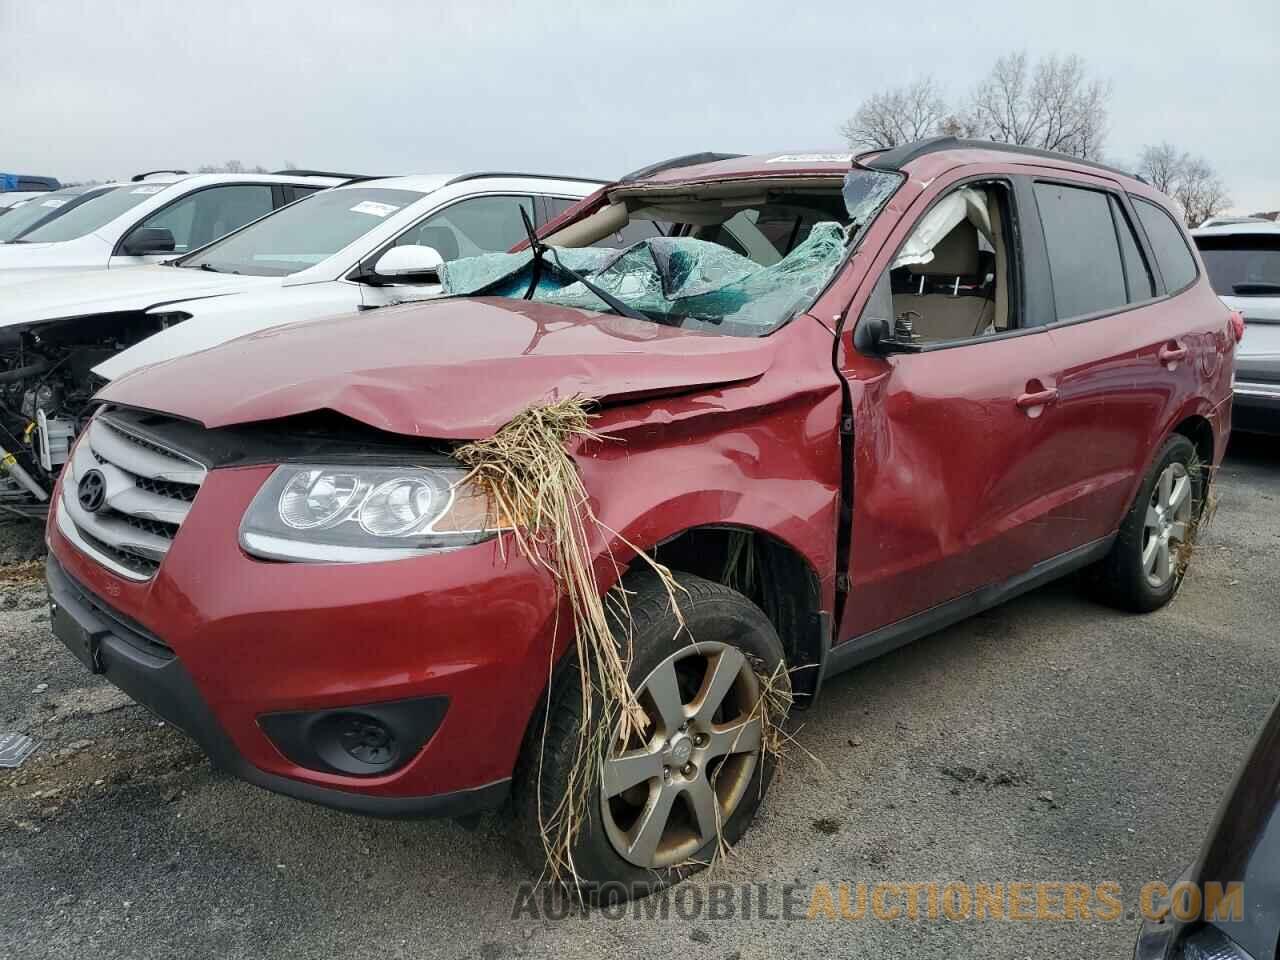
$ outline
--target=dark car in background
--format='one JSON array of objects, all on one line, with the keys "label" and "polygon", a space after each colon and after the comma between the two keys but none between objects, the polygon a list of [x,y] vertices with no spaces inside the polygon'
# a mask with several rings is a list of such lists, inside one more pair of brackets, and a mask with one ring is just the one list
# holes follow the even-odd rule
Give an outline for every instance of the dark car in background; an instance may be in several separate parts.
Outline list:
[{"label": "dark car in background", "polygon": [[1170,896],[1156,907],[1167,912],[1162,919],[1148,919],[1140,933],[1134,960],[1274,960],[1280,952],[1280,728],[1280,704],[1276,704],[1223,802],[1197,860],[1170,889]]}]

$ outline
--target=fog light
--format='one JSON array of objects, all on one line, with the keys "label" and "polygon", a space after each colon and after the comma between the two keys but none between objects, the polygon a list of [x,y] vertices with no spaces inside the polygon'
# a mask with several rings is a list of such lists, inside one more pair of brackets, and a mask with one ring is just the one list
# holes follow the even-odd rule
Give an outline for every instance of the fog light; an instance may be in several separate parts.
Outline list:
[{"label": "fog light", "polygon": [[338,741],[342,748],[355,760],[371,766],[380,766],[389,763],[394,757],[397,747],[396,738],[386,726],[374,718],[351,714],[341,714],[333,717],[330,722],[339,728]]},{"label": "fog light", "polygon": [[295,764],[310,769],[356,776],[375,776],[393,771],[412,759],[440,725],[449,704],[446,698],[437,696],[327,710],[268,714],[258,717],[259,725],[280,751]]}]

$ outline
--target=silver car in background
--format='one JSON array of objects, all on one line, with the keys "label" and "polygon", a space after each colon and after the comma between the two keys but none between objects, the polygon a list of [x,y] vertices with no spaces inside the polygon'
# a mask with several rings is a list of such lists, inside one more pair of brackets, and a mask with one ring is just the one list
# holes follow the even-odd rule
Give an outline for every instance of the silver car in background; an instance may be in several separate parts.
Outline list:
[{"label": "silver car in background", "polygon": [[1280,223],[1258,217],[1212,221],[1191,232],[1209,274],[1213,288],[1228,306],[1243,313],[1246,323],[1244,339],[1237,349],[1234,391],[1233,429],[1280,435]]}]

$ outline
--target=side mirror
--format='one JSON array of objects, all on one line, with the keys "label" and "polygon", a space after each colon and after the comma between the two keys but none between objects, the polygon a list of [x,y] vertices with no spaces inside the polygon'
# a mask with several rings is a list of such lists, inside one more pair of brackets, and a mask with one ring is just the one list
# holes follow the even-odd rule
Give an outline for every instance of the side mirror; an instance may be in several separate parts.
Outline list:
[{"label": "side mirror", "polygon": [[392,282],[439,282],[439,268],[445,261],[434,247],[415,245],[391,246],[373,265],[371,279]]},{"label": "side mirror", "polygon": [[125,239],[122,244],[122,251],[125,255],[138,256],[175,252],[175,240],[171,230],[164,228],[143,226],[133,230]]},{"label": "side mirror", "polygon": [[864,317],[858,324],[854,332],[854,346],[862,353],[874,356],[884,356],[892,353],[895,345],[893,341],[893,321],[875,315],[874,317]]}]

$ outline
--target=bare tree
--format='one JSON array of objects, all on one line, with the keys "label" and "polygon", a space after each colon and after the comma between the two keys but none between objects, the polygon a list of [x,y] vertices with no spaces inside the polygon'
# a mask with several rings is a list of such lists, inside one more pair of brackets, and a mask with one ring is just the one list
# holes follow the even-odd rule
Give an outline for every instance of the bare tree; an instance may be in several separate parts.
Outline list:
[{"label": "bare tree", "polygon": [[228,173],[232,174],[247,173],[268,173],[267,168],[259,164],[249,168],[239,160],[230,160],[220,164],[207,164],[197,167],[197,173]]},{"label": "bare tree", "polygon": [[1139,161],[1139,173],[1155,188],[1172,197],[1182,210],[1185,222],[1191,228],[1230,207],[1231,200],[1224,184],[1205,158],[1191,155],[1166,141],[1143,148]]},{"label": "bare tree", "polygon": [[998,57],[989,75],[972,91],[962,123],[970,131],[991,140],[1058,151],[1083,158],[1094,158],[1101,155],[1105,138],[1110,85],[1102,80],[1089,78],[1083,59],[1074,54],[1066,57],[1051,56],[1040,59],[1032,68],[1025,51]]},{"label": "bare tree", "polygon": [[1143,148],[1139,158],[1138,172],[1156,189],[1171,196],[1189,160],[1187,153],[1180,151],[1170,143],[1166,141],[1156,145],[1149,145]]},{"label": "bare tree", "polygon": [[1187,226],[1195,226],[1228,208],[1231,202],[1225,185],[1205,159],[1199,156],[1188,159],[1173,193],[1174,198],[1182,208]]},{"label": "bare tree", "polygon": [[850,146],[855,148],[886,149],[937,134],[947,112],[942,94],[932,77],[925,77],[903,86],[891,88],[872,94],[842,126],[841,131]]}]

